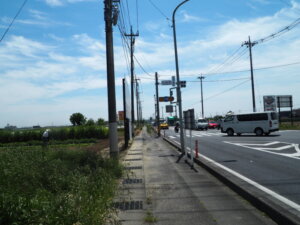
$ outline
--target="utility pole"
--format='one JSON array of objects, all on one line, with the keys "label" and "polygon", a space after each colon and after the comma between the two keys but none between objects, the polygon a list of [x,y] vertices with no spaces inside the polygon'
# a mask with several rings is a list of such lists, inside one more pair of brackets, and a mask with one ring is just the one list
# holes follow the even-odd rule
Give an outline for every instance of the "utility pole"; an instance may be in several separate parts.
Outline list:
[{"label": "utility pole", "polygon": [[201,75],[201,76],[197,78],[200,79],[200,83],[201,93],[201,102],[202,114],[202,118],[204,118],[204,113],[203,98],[203,92],[202,81],[205,77]]},{"label": "utility pole", "polygon": [[105,22],[106,40],[106,51],[107,73],[107,80],[108,100],[108,104],[109,126],[109,134],[110,152],[110,156],[114,158],[118,158],[119,151],[118,146],[117,122],[116,109],[115,81],[114,64],[113,40],[113,29],[112,25],[116,23],[116,18],[118,15],[117,5],[117,1],[109,0],[104,0],[104,18]]},{"label": "utility pole", "polygon": [[139,93],[138,89],[139,91],[139,87],[138,80],[140,79],[135,79],[136,87],[136,104],[137,114],[136,114],[138,126],[140,125],[139,108]]},{"label": "utility pole", "polygon": [[255,94],[254,85],[253,69],[252,58],[252,47],[258,43],[256,42],[251,42],[250,37],[249,35],[248,37],[248,41],[245,41],[242,45],[242,46],[245,45],[249,48],[250,62],[251,78],[252,94],[253,111],[254,112],[256,112]]},{"label": "utility pole", "polygon": [[189,0],[185,0],[178,5],[177,6],[174,10],[172,16],[173,38],[174,40],[175,62],[176,68],[176,74],[177,94],[177,100],[179,108],[179,115],[180,131],[180,135],[181,149],[182,153],[178,159],[177,162],[179,162],[181,158],[185,155],[186,150],[185,149],[185,140],[183,129],[183,122],[182,107],[181,90],[181,86],[179,72],[179,65],[178,60],[177,43],[176,33],[175,18],[175,14],[178,8]]},{"label": "utility pole", "polygon": [[157,131],[158,137],[160,137],[160,125],[159,127],[160,119],[159,104],[158,84],[159,84],[158,81],[158,75],[156,71],[155,75],[155,79],[156,93],[156,115]]},{"label": "utility pole", "polygon": [[135,37],[140,35],[138,33],[138,31],[135,35],[132,30],[132,25],[131,28],[130,34],[126,34],[124,35],[130,37],[130,43],[131,61],[131,103],[132,123],[132,134],[134,137],[134,126],[135,118],[134,109],[135,111],[134,102],[134,61],[133,59],[134,51]]}]

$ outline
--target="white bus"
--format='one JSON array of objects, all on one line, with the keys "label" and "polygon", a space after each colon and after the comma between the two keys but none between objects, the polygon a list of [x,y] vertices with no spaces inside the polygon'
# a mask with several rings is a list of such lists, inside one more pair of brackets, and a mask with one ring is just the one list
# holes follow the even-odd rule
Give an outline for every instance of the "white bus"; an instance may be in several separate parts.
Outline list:
[{"label": "white bus", "polygon": [[254,133],[258,136],[262,136],[263,134],[268,135],[272,132],[279,131],[278,114],[275,112],[262,112],[260,113],[237,114],[235,114],[226,116],[224,120],[222,121],[221,126],[221,132],[223,133],[227,133],[228,136],[233,136],[235,132],[238,136],[242,134],[243,133]]}]

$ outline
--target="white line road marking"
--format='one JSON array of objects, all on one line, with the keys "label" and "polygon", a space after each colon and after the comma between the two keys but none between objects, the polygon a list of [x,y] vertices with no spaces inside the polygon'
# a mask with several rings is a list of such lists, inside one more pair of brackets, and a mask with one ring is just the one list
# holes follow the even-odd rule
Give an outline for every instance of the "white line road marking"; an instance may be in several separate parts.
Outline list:
[{"label": "white line road marking", "polygon": [[[205,159],[211,163],[214,164],[219,167],[237,177],[254,186],[264,192],[270,195],[276,199],[282,202],[288,206],[300,212],[300,205],[290,200],[283,196],[282,196],[275,192],[267,188],[252,180],[233,170],[220,164],[213,160],[203,155],[198,156],[201,157]],[[300,152],[299,146],[297,146],[297,150]],[[180,145],[180,143],[176,141],[173,141],[176,143]],[[186,148],[190,150],[190,148],[188,147]],[[195,151],[193,151],[193,152],[195,156]]]},{"label": "white line road marking", "polygon": [[275,198],[280,201],[284,203],[294,209],[295,209],[300,212],[300,205],[284,197],[269,189],[250,179],[228,168],[205,156],[204,155],[200,155],[200,157],[202,157],[219,167],[236,176],[254,186],[259,189]]},{"label": "white line road marking", "polygon": [[[286,144],[285,146],[274,148],[265,148],[264,146],[270,146],[270,145],[275,143],[276,142],[267,143],[267,145],[266,144],[262,144],[244,143],[239,143],[235,142],[223,141],[225,143],[243,147],[251,149],[265,152],[273,154],[279,155],[296,159],[300,159],[300,155],[299,144],[288,143],[284,142],[278,142],[275,144],[283,143],[281,144]],[[295,152],[296,153],[281,153],[275,152],[273,151],[278,151],[286,149],[288,149],[289,148],[294,148]],[[259,146],[263,146],[264,147],[259,148]],[[254,147],[255,146],[257,147]]]},{"label": "white line road marking", "polygon": [[173,136],[168,136],[169,138],[173,139],[177,138]]},{"label": "white line road marking", "polygon": [[249,146],[250,145],[256,146],[254,145],[264,146],[268,146],[280,143],[281,142],[275,141],[273,142],[271,142],[263,144],[261,143],[262,144],[257,143],[253,143],[247,144],[249,143],[245,144]]}]

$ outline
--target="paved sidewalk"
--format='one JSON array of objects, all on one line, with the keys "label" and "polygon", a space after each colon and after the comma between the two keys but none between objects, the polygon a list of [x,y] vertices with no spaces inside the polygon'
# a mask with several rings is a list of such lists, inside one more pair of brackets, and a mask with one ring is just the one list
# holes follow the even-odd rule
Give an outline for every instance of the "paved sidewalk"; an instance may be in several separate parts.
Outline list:
[{"label": "paved sidewalk", "polygon": [[182,160],[177,164],[176,161],[179,154],[176,150],[161,139],[149,136],[144,129],[139,136],[136,137],[132,146],[125,157],[124,164],[128,172],[121,185],[118,199],[116,199],[116,207],[119,208],[118,218],[121,223],[127,225],[157,224],[170,225],[197,225],[201,224],[206,225],[220,224],[225,225],[247,225],[276,224],[237,195],[205,170],[197,165],[195,165],[196,172],[193,170]]}]

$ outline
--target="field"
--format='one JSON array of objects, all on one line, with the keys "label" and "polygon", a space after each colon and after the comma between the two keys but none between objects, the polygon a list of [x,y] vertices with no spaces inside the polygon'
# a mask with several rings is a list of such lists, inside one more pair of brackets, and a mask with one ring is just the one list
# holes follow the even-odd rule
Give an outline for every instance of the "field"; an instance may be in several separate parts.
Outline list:
[{"label": "field", "polygon": [[94,225],[105,224],[111,217],[114,212],[112,205],[112,200],[116,192],[118,179],[122,176],[123,170],[118,161],[112,159],[104,158],[102,153],[108,145],[108,138],[102,138],[70,139],[60,140],[56,139],[50,140],[48,147],[43,147],[40,140],[33,140],[19,142],[3,143],[0,146],[0,224],[24,224],[37,225],[41,224],[58,225]]}]

